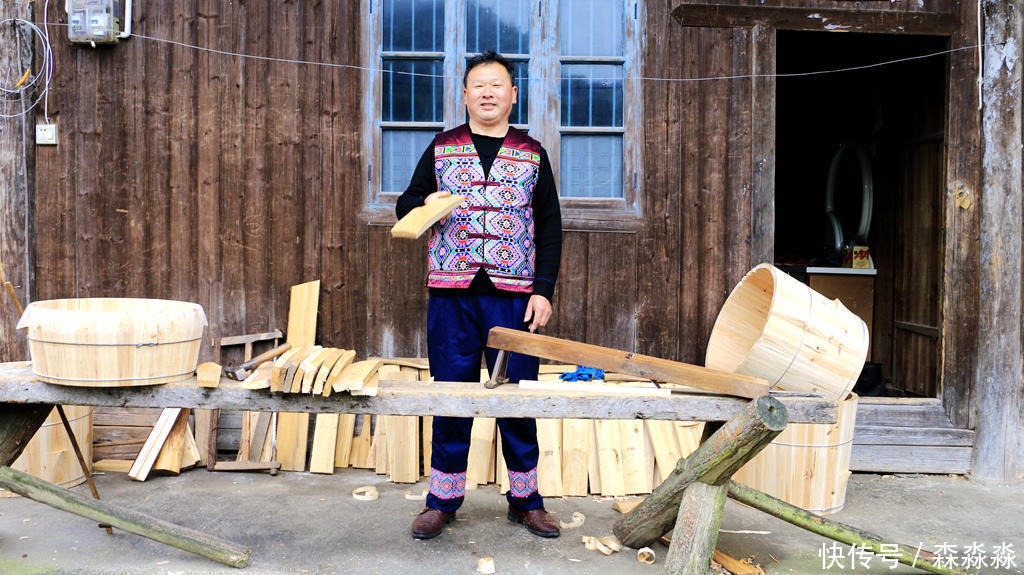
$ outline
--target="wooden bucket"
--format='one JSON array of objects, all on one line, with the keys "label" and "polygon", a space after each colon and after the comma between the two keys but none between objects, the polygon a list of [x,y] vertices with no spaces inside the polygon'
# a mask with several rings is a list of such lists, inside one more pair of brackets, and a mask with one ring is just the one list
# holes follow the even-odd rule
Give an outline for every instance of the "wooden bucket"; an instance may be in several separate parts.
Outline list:
[{"label": "wooden bucket", "polygon": [[839,300],[829,300],[812,289],[769,264],[761,264],[749,271],[728,297],[715,323],[708,345],[705,365],[710,368],[764,378],[776,389],[818,393],[835,403],[848,395],[862,370],[869,346],[869,334],[865,322],[844,307]]},{"label": "wooden bucket", "polygon": [[[48,417],[27,445],[21,455],[14,462],[11,467],[63,487],[71,487],[85,482],[85,477],[57,411],[53,409]],[[64,410],[87,465],[91,470],[92,460],[92,407],[84,406],[64,406]],[[17,495],[0,488],[0,497],[11,497]]]},{"label": "wooden bucket", "polygon": [[33,369],[37,379],[55,384],[92,387],[110,387],[152,385],[187,379],[195,371],[203,329],[207,322],[202,307],[194,303],[163,300],[115,298],[53,300],[34,302],[26,308],[17,327],[27,329]]},{"label": "wooden bucket", "polygon": [[858,399],[856,394],[850,394],[846,400],[839,402],[838,419],[835,424],[791,424],[770,444],[733,476],[734,480],[814,513],[825,515],[840,511],[845,505],[846,488],[850,474],[849,469]]}]

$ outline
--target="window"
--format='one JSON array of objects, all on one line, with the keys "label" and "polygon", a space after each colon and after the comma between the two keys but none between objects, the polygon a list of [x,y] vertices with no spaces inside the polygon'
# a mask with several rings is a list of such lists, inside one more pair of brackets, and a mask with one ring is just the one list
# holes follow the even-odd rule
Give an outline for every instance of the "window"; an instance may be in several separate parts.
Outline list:
[{"label": "window", "polygon": [[519,95],[509,122],[540,140],[548,151],[562,200],[563,220],[586,224],[632,227],[639,217],[637,168],[642,159],[639,41],[643,5],[636,0],[369,0],[365,42],[367,67],[381,72],[369,72],[364,117],[369,212],[372,220],[388,221],[395,197],[405,189],[421,154],[436,133],[467,121],[462,94],[462,78],[467,58],[492,48],[513,62]]}]

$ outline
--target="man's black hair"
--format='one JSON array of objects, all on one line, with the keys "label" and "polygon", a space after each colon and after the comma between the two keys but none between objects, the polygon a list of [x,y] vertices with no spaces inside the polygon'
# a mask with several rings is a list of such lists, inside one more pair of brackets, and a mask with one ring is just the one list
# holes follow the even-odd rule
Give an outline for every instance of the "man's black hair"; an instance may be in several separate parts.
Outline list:
[{"label": "man's black hair", "polygon": [[511,63],[500,54],[493,50],[489,50],[470,58],[467,62],[463,80],[463,86],[466,87],[469,72],[474,68],[481,65],[493,63],[501,64],[507,71],[514,87],[516,84],[514,73],[514,69]]}]

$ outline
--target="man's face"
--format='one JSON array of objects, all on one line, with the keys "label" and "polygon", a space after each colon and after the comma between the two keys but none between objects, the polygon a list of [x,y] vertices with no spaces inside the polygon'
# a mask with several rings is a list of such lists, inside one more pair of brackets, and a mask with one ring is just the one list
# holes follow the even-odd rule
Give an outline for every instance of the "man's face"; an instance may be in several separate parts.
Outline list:
[{"label": "man's face", "polygon": [[478,125],[490,127],[507,123],[512,106],[517,102],[517,87],[513,86],[511,78],[505,67],[498,63],[494,62],[475,66],[467,76],[464,91],[464,97],[468,113],[472,121]]}]

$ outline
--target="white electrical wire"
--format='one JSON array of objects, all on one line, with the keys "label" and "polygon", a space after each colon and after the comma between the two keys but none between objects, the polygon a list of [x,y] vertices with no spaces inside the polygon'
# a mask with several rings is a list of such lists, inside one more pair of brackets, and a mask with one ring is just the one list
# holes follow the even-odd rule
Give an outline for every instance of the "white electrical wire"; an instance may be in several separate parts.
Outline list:
[{"label": "white electrical wire", "polygon": [[[15,118],[23,116],[36,107],[40,102],[44,102],[45,109],[53,68],[53,56],[47,33],[30,21],[18,18],[9,18],[0,21],[0,26],[14,26],[21,25],[27,27],[36,37],[42,46],[42,50],[40,54],[42,64],[40,70],[34,74],[30,73],[25,83],[17,87],[13,85],[24,76],[20,70],[13,76],[7,70],[7,79],[0,87],[0,96],[4,101],[4,109],[0,114],[0,118]],[[8,113],[7,105],[8,101],[22,101],[25,96],[30,94],[34,91],[38,92],[30,105],[15,113]],[[15,50],[20,51],[19,46],[11,46]],[[48,114],[44,112],[44,117],[49,121]]]}]

